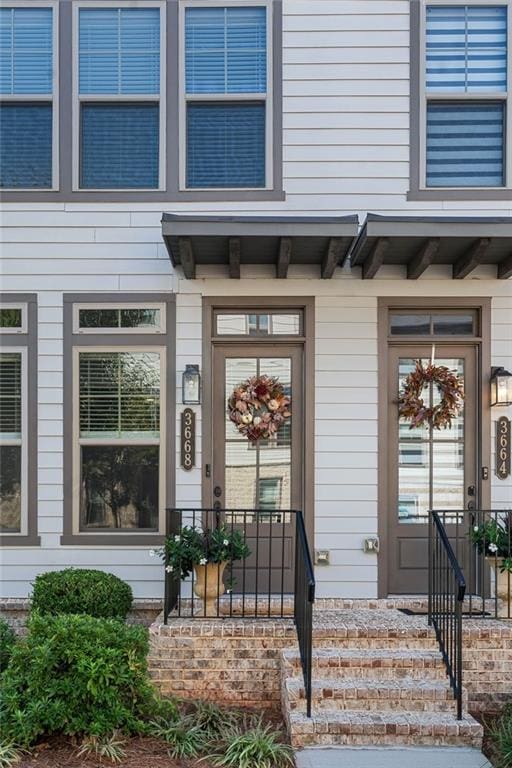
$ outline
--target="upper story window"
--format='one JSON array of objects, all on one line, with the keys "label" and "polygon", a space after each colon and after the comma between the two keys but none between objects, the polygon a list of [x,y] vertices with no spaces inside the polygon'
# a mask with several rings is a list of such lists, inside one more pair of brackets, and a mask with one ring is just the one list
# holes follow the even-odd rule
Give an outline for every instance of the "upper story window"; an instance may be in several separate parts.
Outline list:
[{"label": "upper story window", "polygon": [[162,37],[165,26],[162,19],[164,10],[161,4],[100,5],[83,3],[76,6],[78,45],[75,90],[75,171],[74,187],[81,189],[157,189],[163,186],[165,118],[165,67],[161,65]]},{"label": "upper story window", "polygon": [[263,188],[272,186],[271,140],[272,136],[272,102],[269,85],[271,40],[270,11],[268,4],[249,5],[229,2],[207,5],[190,0],[182,6],[182,47],[184,81],[181,85],[181,140],[187,151],[182,152],[181,187],[185,189],[240,188]]},{"label": "upper story window", "polygon": [[464,4],[448,4],[428,3],[425,8],[425,18],[422,108],[424,132],[423,155],[424,188],[498,188],[510,185],[511,179],[506,167],[506,137],[509,132],[507,114],[509,109],[508,94],[507,5],[498,3]]},{"label": "upper story window", "polygon": [[47,2],[35,3],[29,7],[14,2],[10,5],[0,7],[0,187],[4,189],[52,189],[57,183],[58,132],[57,83],[55,63],[57,44],[56,6]]}]

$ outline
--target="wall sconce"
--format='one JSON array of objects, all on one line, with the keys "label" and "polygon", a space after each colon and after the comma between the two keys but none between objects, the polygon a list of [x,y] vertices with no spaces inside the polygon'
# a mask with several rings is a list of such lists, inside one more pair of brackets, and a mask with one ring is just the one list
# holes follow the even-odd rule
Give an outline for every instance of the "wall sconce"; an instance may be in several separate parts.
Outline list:
[{"label": "wall sconce", "polygon": [[491,388],[491,406],[498,405],[512,405],[512,374],[502,367],[491,367],[491,374],[490,382]]},{"label": "wall sconce", "polygon": [[182,376],[182,403],[187,405],[196,404],[200,404],[200,395],[201,391],[200,380],[199,365],[187,364]]}]

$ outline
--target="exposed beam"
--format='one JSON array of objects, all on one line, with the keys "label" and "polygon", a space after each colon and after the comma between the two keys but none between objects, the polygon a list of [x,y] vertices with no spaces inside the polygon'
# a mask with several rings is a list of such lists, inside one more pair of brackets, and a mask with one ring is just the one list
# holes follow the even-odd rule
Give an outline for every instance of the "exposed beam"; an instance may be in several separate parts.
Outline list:
[{"label": "exposed beam", "polygon": [[498,279],[506,279],[512,277],[512,254],[507,257],[500,263],[498,265]]},{"label": "exposed beam", "polygon": [[191,240],[188,238],[179,238],[178,242],[180,258],[180,262],[184,272],[185,277],[188,279],[195,279],[196,265]]},{"label": "exposed beam", "polygon": [[428,240],[422,247],[409,263],[407,266],[407,279],[418,279],[432,263],[439,249],[440,243],[440,238],[434,238]]},{"label": "exposed beam", "polygon": [[365,260],[362,267],[362,279],[372,279],[382,265],[384,260],[384,257],[389,247],[389,240],[386,238],[378,238],[373,247],[369,255]]},{"label": "exposed beam", "polygon": [[473,271],[482,261],[483,257],[491,242],[491,238],[481,238],[471,245],[469,249],[453,264],[453,279],[463,279]]},{"label": "exposed beam", "polygon": [[332,278],[336,267],[339,263],[342,254],[343,242],[342,238],[333,237],[335,238],[330,238],[326,254],[324,256],[321,268],[321,279],[328,279]]},{"label": "exposed beam", "polygon": [[240,267],[241,249],[240,238],[229,238],[229,277],[233,279],[240,279]]},{"label": "exposed beam", "polygon": [[291,258],[292,246],[291,238],[280,238],[276,269],[276,277],[279,279],[283,279],[287,278],[288,270]]}]

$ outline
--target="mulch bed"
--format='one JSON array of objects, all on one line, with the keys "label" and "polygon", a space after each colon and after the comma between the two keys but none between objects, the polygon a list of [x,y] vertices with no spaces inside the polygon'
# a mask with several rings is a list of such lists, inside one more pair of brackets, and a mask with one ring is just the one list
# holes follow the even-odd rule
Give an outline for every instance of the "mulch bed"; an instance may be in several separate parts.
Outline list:
[{"label": "mulch bed", "polygon": [[[100,761],[96,756],[77,757],[78,745],[63,737],[54,737],[40,743],[34,750],[32,754],[24,759],[18,764],[17,768],[103,768],[110,766],[118,765],[122,768],[197,768],[197,761],[174,761],[167,755],[167,748],[164,742],[151,738],[140,738],[126,739],[124,747],[126,754],[121,763],[114,764],[107,760]],[[201,762],[202,768],[212,768],[210,763]]]}]

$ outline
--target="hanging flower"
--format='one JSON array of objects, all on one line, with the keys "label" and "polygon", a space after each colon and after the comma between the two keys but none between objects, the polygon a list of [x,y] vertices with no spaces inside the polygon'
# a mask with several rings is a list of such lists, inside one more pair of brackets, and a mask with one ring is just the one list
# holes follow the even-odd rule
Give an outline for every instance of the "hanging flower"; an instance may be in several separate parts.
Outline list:
[{"label": "hanging flower", "polygon": [[263,375],[249,378],[234,389],[227,403],[229,417],[240,433],[247,437],[252,443],[262,438],[267,439],[275,435],[284,422],[291,416],[290,399],[285,393],[283,386],[276,377]]},{"label": "hanging flower", "polygon": [[[432,363],[423,366],[422,360],[416,360],[415,370],[408,375],[399,396],[399,416],[403,419],[409,421],[411,429],[420,427],[427,424],[436,429],[445,429],[451,426],[452,420],[457,417],[463,408],[464,394],[464,386],[462,377],[445,366],[437,366]],[[427,406],[422,396],[423,390],[431,384],[435,385],[441,396],[440,403],[431,407]]]}]

